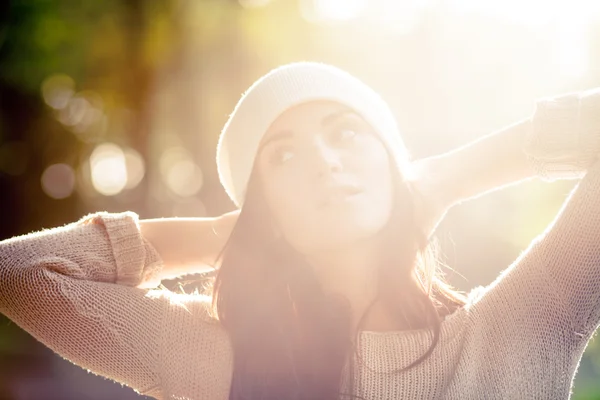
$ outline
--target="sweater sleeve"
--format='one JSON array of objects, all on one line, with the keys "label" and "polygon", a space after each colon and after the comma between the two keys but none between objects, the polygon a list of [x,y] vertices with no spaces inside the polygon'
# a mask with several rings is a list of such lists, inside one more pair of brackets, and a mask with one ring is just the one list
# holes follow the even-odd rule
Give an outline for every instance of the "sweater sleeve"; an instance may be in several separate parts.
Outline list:
[{"label": "sweater sleeve", "polygon": [[532,129],[526,139],[524,149],[525,153],[533,164],[539,177],[547,181],[553,181],[557,179],[572,179],[581,178],[589,168],[600,156],[600,88],[542,99],[537,102],[532,120]]},{"label": "sweater sleeve", "polygon": [[563,178],[582,178],[566,200],[557,216],[547,229],[532,242],[526,251],[487,288],[478,293],[476,301],[482,300],[477,308],[497,319],[499,327],[510,319],[510,325],[519,324],[524,330],[532,327],[538,332],[558,329],[576,340],[583,338],[589,339],[600,322],[600,161],[596,161],[600,154],[600,90],[583,94],[573,94],[545,100],[538,103],[533,122],[534,128],[524,149],[536,165],[540,177],[547,180]]},{"label": "sweater sleeve", "polygon": [[570,195],[553,223],[532,245],[531,250],[533,256],[542,267],[542,273],[547,273],[552,281],[550,287],[564,304],[567,315],[571,317],[573,331],[586,337],[596,329],[600,320],[600,161],[600,88],[544,99],[537,103],[530,140],[525,150],[537,167],[539,176],[546,180],[584,177]]},{"label": "sweater sleeve", "polygon": [[[208,319],[189,310],[184,298],[175,305],[169,295],[156,295],[160,290],[145,290],[140,286],[155,286],[155,276],[163,264],[155,249],[141,236],[135,213],[127,212],[118,214],[96,213],[71,224],[5,240],[0,242],[0,311],[34,337],[64,358],[94,373],[129,386],[139,393],[162,398],[164,380],[173,380],[161,366],[168,359],[177,359],[184,364],[192,352],[164,355],[164,349],[181,335],[179,331],[189,325],[195,328],[196,347],[207,354],[194,354],[208,364],[221,360],[220,364],[227,366],[227,344],[218,328],[203,322]],[[227,374],[220,377],[207,376],[208,380],[227,385]],[[216,374],[223,374],[223,368],[203,368]],[[190,303],[192,310],[201,310],[198,306]]]},{"label": "sweater sleeve", "polygon": [[[569,196],[558,215],[545,232],[532,242],[528,250],[513,268],[531,269],[532,279],[531,285],[542,285],[544,290],[548,292],[547,298],[557,299],[558,303],[556,314],[564,313],[564,317],[571,322],[571,330],[576,336],[589,338],[600,322],[600,162],[596,162]],[[526,288],[520,294],[529,304],[540,299],[526,297],[532,295],[537,291]]]}]

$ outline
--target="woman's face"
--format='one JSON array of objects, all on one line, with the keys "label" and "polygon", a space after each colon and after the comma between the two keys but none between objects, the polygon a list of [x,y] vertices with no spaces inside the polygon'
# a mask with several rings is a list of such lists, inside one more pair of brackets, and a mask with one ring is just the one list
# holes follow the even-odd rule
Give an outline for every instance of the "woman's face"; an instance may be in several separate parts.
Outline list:
[{"label": "woman's face", "polygon": [[265,134],[257,157],[257,168],[262,182],[265,199],[274,219],[275,227],[298,252],[308,255],[333,249],[342,249],[364,239],[370,238],[383,228],[391,215],[393,190],[389,156],[383,144],[370,126],[357,114],[346,107],[334,102],[316,101],[295,106],[280,115]]}]

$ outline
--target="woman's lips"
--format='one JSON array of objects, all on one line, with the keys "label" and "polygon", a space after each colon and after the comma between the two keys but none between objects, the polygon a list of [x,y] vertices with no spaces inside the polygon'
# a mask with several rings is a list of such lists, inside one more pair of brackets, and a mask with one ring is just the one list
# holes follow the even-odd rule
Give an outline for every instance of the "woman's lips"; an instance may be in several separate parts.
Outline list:
[{"label": "woman's lips", "polygon": [[363,192],[363,188],[361,186],[352,184],[345,184],[339,185],[331,186],[325,189],[320,205],[323,207],[332,205],[349,200],[353,198],[357,195]]}]

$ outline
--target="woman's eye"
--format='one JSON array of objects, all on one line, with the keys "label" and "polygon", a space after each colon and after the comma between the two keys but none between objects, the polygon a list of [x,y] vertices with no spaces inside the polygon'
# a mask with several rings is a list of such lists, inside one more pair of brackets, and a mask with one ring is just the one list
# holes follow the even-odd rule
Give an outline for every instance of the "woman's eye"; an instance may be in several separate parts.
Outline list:
[{"label": "woman's eye", "polygon": [[355,139],[358,134],[356,129],[352,128],[344,127],[346,128],[341,128],[337,129],[332,132],[332,141],[335,143],[348,143]]},{"label": "woman's eye", "polygon": [[271,164],[276,165],[280,165],[288,161],[294,157],[294,153],[291,149],[283,147],[284,148],[279,148],[274,150],[269,158]]}]

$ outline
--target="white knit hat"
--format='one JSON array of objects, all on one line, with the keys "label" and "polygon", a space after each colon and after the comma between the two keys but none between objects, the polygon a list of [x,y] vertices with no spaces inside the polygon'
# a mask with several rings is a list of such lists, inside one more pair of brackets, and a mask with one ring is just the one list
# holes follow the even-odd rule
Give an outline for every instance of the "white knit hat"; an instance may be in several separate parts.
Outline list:
[{"label": "white knit hat", "polygon": [[217,149],[217,164],[220,181],[232,201],[239,207],[243,204],[247,185],[254,164],[254,160],[262,137],[277,117],[293,106],[310,101],[319,100],[331,100],[347,106],[355,111],[372,126],[388,149],[402,172],[408,161],[408,154],[400,136],[394,116],[386,102],[372,89],[361,81],[341,69],[328,65],[312,62],[299,62],[278,67],[257,80],[242,96],[221,132]]}]

